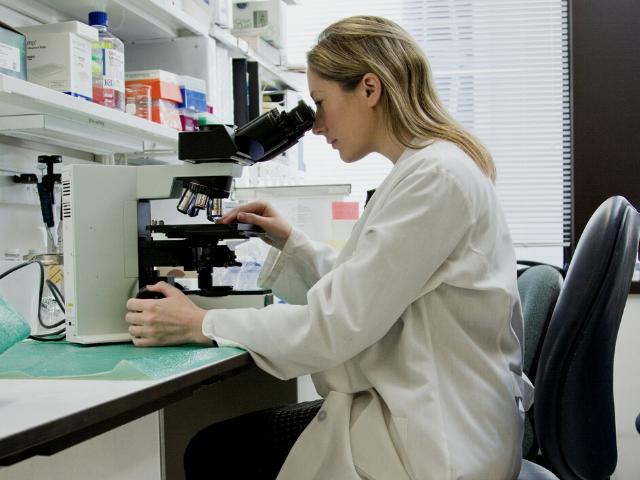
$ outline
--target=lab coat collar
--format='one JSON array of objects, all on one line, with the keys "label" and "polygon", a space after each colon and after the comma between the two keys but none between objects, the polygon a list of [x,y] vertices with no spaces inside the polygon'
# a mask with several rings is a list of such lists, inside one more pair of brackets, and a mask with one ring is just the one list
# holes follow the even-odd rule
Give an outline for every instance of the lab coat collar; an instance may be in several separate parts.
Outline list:
[{"label": "lab coat collar", "polygon": [[410,143],[411,146],[405,149],[405,150],[395,163],[395,167],[404,160],[412,156],[421,150],[429,146],[434,144],[438,139],[433,139],[427,140],[416,137]]}]

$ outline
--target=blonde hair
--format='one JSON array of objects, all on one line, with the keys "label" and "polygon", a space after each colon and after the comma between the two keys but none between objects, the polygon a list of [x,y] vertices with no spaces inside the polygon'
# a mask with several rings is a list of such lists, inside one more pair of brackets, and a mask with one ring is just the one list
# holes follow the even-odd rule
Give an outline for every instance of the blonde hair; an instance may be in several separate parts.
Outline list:
[{"label": "blonde hair", "polygon": [[495,165],[488,149],[474,134],[457,122],[444,106],[438,95],[429,63],[418,43],[401,27],[388,19],[372,16],[353,16],[339,21],[329,26],[319,35],[317,43],[307,54],[308,67],[321,78],[335,82],[345,91],[350,92],[356,88],[365,74],[371,72],[378,76],[382,84],[381,100],[384,124],[392,135],[405,147],[411,147],[406,137],[435,138],[450,141],[458,146],[473,159],[483,172],[495,183],[496,175]]}]

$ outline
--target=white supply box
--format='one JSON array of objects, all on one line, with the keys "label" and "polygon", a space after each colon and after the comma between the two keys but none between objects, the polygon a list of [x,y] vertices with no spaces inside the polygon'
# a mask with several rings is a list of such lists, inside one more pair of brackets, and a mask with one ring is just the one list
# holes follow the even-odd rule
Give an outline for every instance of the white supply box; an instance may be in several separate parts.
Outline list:
[{"label": "white supply box", "polygon": [[232,0],[212,0],[210,1],[212,13],[212,22],[218,25],[223,28],[231,28],[233,23],[232,8]]},{"label": "white supply box", "polygon": [[64,93],[91,101],[93,97],[92,90],[91,63],[91,43],[99,41],[97,29],[76,21],[53,24],[49,24],[27,27],[23,27],[19,29],[27,38],[27,65],[28,81]]},{"label": "white supply box", "polygon": [[286,48],[286,40],[287,36],[286,27],[286,4],[281,0],[268,0],[264,1],[258,1],[235,3],[233,7],[233,27],[231,33],[236,36],[240,37],[257,35],[272,43],[277,47],[281,49]]}]

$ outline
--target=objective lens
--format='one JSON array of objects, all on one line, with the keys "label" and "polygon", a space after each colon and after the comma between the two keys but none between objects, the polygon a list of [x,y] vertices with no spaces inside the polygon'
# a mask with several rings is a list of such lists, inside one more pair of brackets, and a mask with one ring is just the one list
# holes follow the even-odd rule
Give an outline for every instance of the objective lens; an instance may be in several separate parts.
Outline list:
[{"label": "objective lens", "polygon": [[205,185],[195,180],[190,180],[183,183],[184,190],[177,207],[178,211],[191,217],[195,217],[199,214],[200,210],[206,210],[207,219],[212,222],[222,215],[223,211],[223,199],[216,196],[225,192],[212,186]]},{"label": "objective lens", "polygon": [[207,219],[213,223],[217,218],[221,217],[223,212],[222,203],[222,199],[216,198],[212,198],[214,199],[209,199],[209,202],[207,206]]},{"label": "objective lens", "polygon": [[206,195],[202,193],[198,193],[195,197],[194,203],[194,207],[200,209],[206,209],[209,202],[209,197]]},{"label": "objective lens", "polygon": [[186,188],[177,206],[178,211],[183,214],[188,214],[194,196],[194,192],[187,188]]}]

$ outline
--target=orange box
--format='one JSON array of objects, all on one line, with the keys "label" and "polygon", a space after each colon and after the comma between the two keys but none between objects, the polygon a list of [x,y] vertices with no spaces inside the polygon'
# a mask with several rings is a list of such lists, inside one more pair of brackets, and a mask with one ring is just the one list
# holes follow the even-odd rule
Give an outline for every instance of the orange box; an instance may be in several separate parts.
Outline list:
[{"label": "orange box", "polygon": [[179,77],[175,74],[161,70],[144,70],[146,71],[125,72],[125,85],[140,84],[151,86],[151,99],[157,99],[169,100],[173,102],[182,103],[183,99],[179,84]]}]

